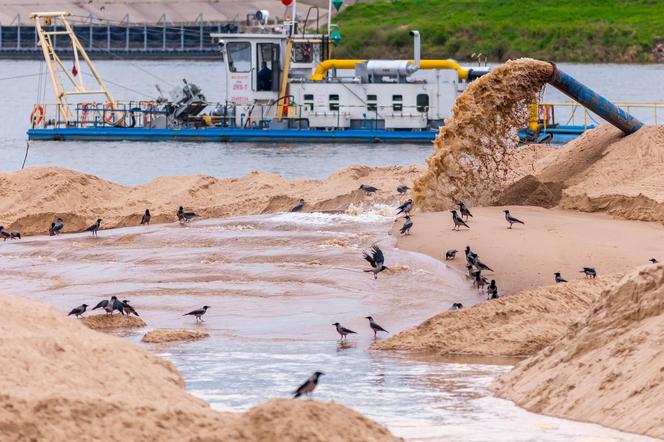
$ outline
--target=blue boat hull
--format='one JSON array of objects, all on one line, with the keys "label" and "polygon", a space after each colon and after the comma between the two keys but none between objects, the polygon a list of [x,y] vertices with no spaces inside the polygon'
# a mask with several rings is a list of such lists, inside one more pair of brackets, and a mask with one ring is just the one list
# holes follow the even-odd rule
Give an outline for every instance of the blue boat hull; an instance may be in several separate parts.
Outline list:
[{"label": "blue boat hull", "polygon": [[[27,133],[29,140],[58,141],[183,141],[206,142],[267,142],[271,143],[314,142],[328,142],[332,143],[349,142],[382,143],[432,143],[438,131],[394,131],[365,129],[331,130],[257,129],[213,128],[160,129],[144,128],[88,127],[90,128],[64,128],[30,129]],[[575,126],[558,126],[534,135],[536,141],[548,137],[547,142],[557,144],[565,143],[575,138],[591,127]],[[522,140],[526,140],[527,133],[523,130],[518,133]]]}]

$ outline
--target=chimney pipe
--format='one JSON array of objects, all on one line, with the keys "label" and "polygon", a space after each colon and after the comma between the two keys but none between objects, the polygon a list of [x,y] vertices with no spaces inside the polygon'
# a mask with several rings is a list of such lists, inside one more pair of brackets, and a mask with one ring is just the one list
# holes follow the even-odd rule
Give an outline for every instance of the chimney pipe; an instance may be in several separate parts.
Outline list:
[{"label": "chimney pipe", "polygon": [[411,30],[409,34],[413,37],[414,51],[414,67],[413,71],[419,70],[420,66],[421,56],[420,35],[419,31],[415,30]]}]

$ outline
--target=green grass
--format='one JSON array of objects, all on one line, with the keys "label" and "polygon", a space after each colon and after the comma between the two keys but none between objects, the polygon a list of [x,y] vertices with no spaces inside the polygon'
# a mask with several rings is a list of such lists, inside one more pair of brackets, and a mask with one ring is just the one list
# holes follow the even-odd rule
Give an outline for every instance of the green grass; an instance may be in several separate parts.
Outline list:
[{"label": "green grass", "polygon": [[653,55],[655,44],[664,43],[664,1],[650,0],[541,0],[478,0],[474,1],[452,0],[394,0],[367,3],[358,3],[347,6],[333,19],[338,25],[343,38],[340,46],[333,51],[334,57],[356,57],[377,58],[410,57],[412,53],[412,43],[408,31],[415,28],[421,32],[423,58],[452,58],[468,61],[473,53],[486,54],[491,62],[526,56],[555,61],[595,62],[649,62],[656,61]]}]

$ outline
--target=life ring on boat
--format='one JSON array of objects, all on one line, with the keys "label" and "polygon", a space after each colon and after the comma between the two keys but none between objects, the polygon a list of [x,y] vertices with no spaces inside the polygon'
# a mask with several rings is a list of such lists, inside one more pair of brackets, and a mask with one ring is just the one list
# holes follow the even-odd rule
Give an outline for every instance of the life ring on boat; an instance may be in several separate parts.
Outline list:
[{"label": "life ring on boat", "polygon": [[44,105],[38,104],[33,106],[33,109],[30,115],[30,121],[33,128],[40,124],[45,123],[45,110]]},{"label": "life ring on boat", "polygon": [[114,103],[109,102],[104,104],[103,110],[104,114],[104,118],[103,118],[105,123],[114,125],[115,122],[116,112],[115,108]]}]

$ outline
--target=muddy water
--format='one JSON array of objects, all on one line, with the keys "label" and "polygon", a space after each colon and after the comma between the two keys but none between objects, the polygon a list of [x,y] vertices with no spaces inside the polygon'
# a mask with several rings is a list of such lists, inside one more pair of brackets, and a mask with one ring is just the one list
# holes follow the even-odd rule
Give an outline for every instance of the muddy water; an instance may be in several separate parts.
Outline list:
[{"label": "muddy water", "polygon": [[[112,295],[130,300],[151,328],[182,327],[209,331],[210,338],[192,343],[152,345],[147,347],[174,362],[184,375],[189,390],[220,409],[242,410],[273,397],[285,397],[315,369],[326,372],[315,397],[348,405],[388,426],[396,434],[415,440],[505,440],[524,441],[601,440],[626,441],[638,438],[596,426],[534,415],[491,396],[487,385],[510,367],[503,361],[442,360],[427,356],[369,351],[373,337],[363,316],[371,314],[386,328],[395,333],[459,301],[467,305],[483,300],[468,285],[465,279],[431,258],[394,249],[393,239],[385,234],[392,220],[379,214],[360,215],[287,214],[261,217],[251,217],[103,231],[96,240],[82,233],[54,238],[36,237],[17,242],[0,243],[0,262],[4,277],[0,290],[37,299],[65,311],[83,302],[93,304]],[[394,270],[380,275],[378,281],[362,271],[361,249],[377,241],[386,253],[386,264]],[[181,314],[204,304],[212,306],[201,325]],[[331,323],[338,321],[357,332],[342,346]],[[118,333],[138,342],[143,330]]]}]

